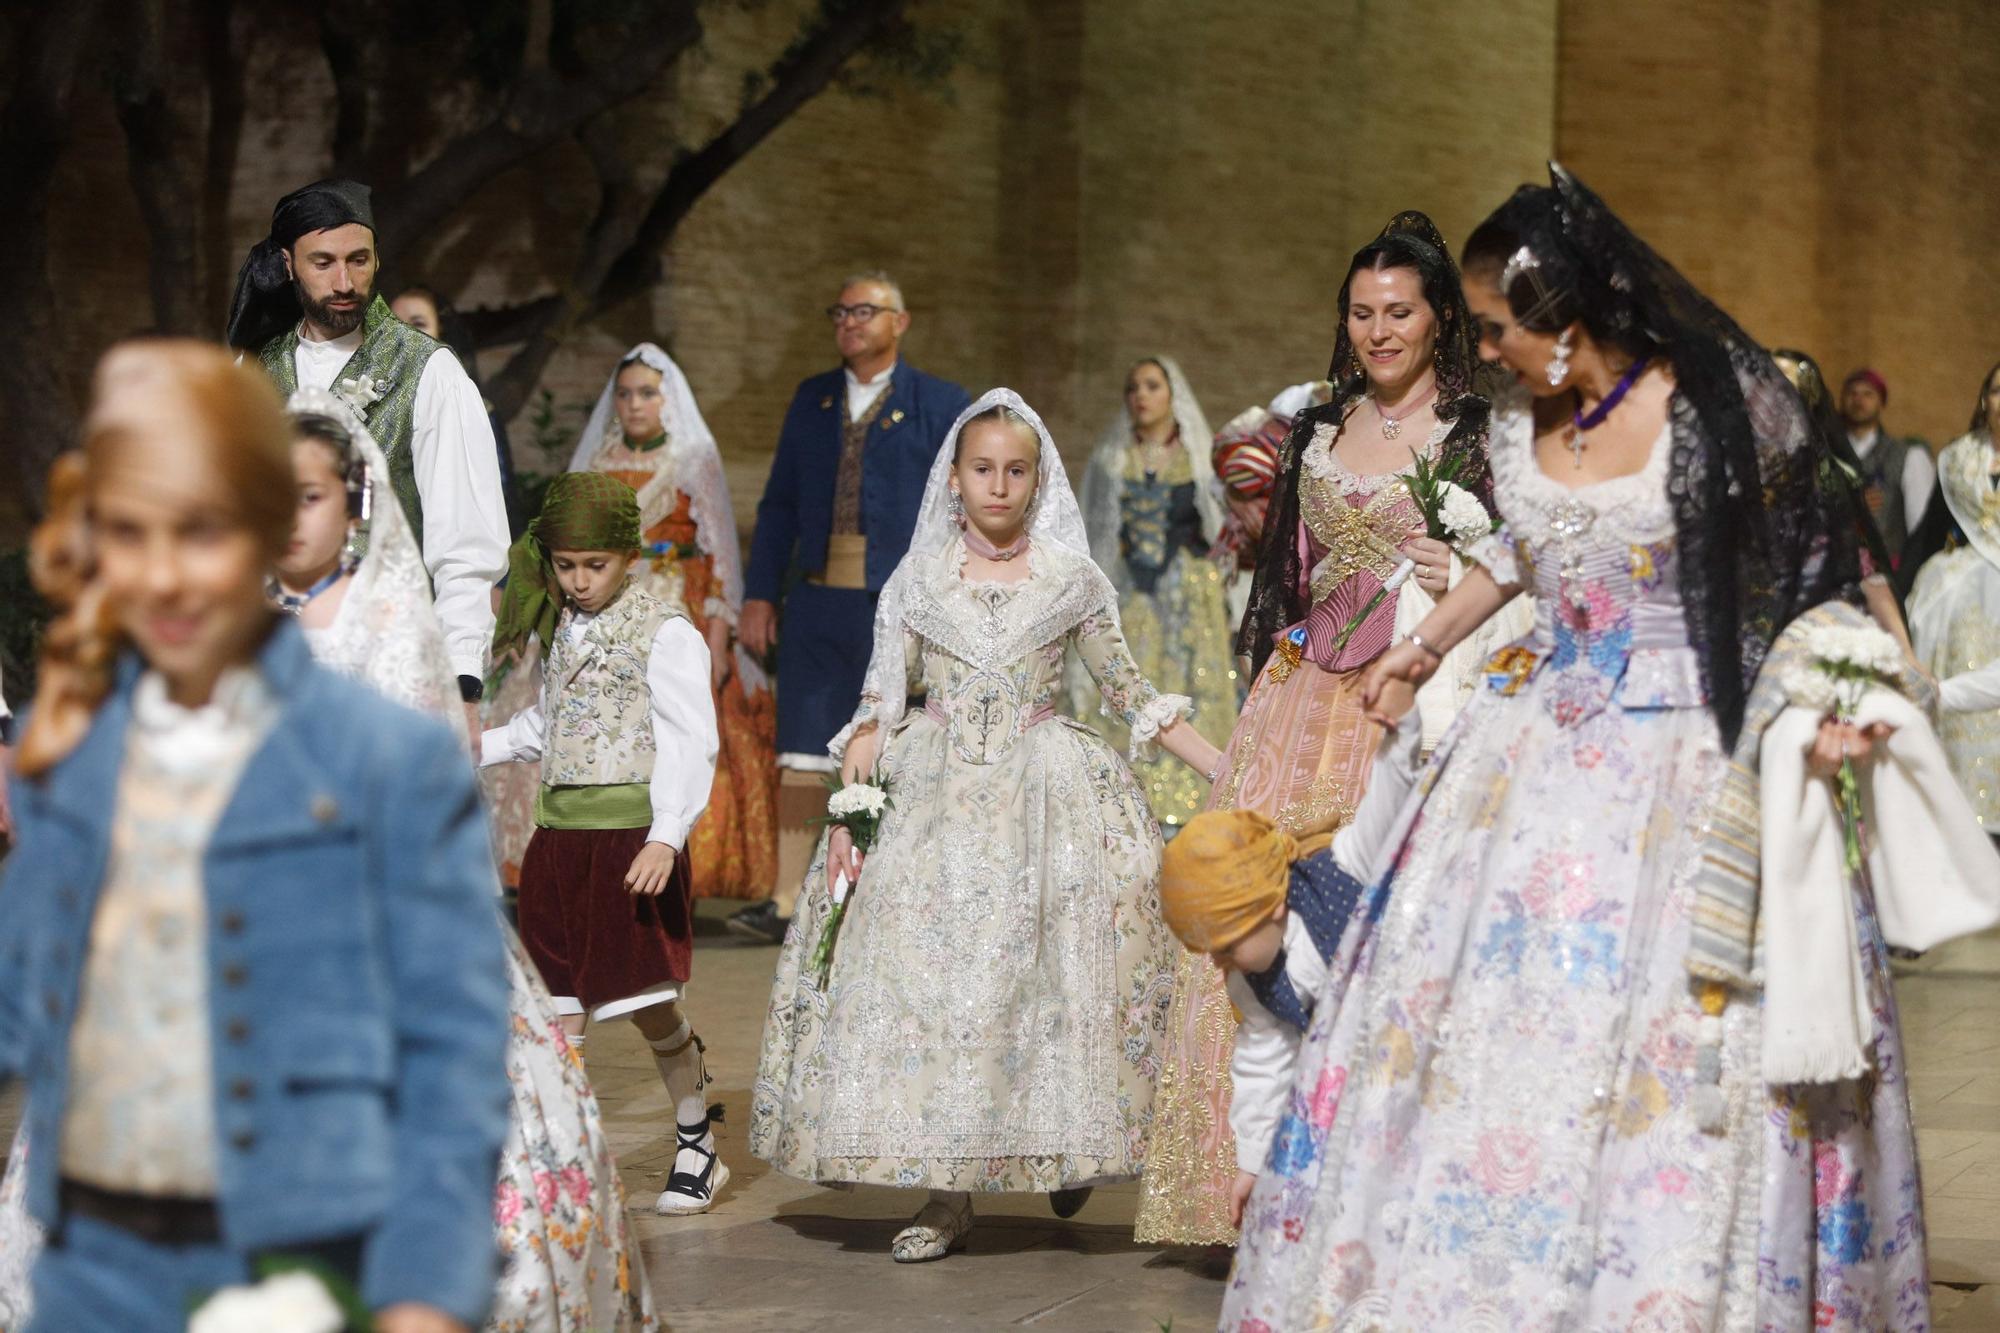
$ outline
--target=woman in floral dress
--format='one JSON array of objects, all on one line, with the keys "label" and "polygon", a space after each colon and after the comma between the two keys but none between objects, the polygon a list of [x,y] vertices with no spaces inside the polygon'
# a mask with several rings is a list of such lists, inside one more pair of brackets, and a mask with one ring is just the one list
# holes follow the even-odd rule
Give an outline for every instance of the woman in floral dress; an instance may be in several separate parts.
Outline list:
[{"label": "woman in floral dress", "polygon": [[[1139,748],[1157,742],[1201,772],[1212,769],[1217,751],[1182,720],[1189,700],[1156,692],[1137,670],[1120,633],[1115,592],[1091,559],[1058,451],[1037,416],[1010,390],[993,390],[968,408],[943,443],[908,553],[880,597],[873,654],[860,709],[832,746],[850,780],[880,769],[892,802],[846,906],[825,986],[809,961],[830,912],[828,864],[854,866],[845,829],[822,840],[781,952],[752,1099],[751,1150],[789,1175],[822,1182],[867,1182],[932,1192],[893,1248],[899,1263],[941,1258],[966,1240],[974,1192],[1045,1191],[1065,1217],[1090,1185],[1135,1176],[1144,1160],[1175,947],[1158,914],[1159,833],[1127,764],[1091,729],[1056,713],[1066,651],[1077,650]],[[904,700],[921,683],[927,703],[907,713]]]},{"label": "woman in floral dress", "polygon": [[[1332,831],[1349,820],[1361,796],[1379,732],[1365,721],[1359,694],[1362,672],[1388,645],[1399,616],[1429,606],[1463,571],[1448,548],[1425,537],[1424,523],[1402,479],[1417,454],[1456,466],[1460,485],[1485,496],[1487,402],[1472,391],[1473,342],[1455,267],[1441,237],[1421,213],[1405,213],[1354,256],[1342,288],[1330,400],[1298,409],[1266,516],[1263,546],[1238,649],[1252,659],[1257,677],[1229,741],[1209,808],[1257,809],[1296,837]],[[1135,1235],[1144,1243],[1205,1244],[1233,1242],[1228,1200],[1239,1169],[1228,1122],[1229,1074],[1235,1019],[1220,972],[1205,954],[1185,952],[1178,958],[1166,1056]],[[1424,699],[1426,731],[1440,731],[1468,689],[1481,644],[1454,654],[1453,671]],[[1368,604],[1406,555],[1418,562],[1414,577],[1367,614],[1344,644],[1340,633]]]},{"label": "woman in floral dress", "polygon": [[[1717,858],[1707,835],[1732,760],[1754,772],[1761,719],[1745,702],[1776,635],[1801,612],[1852,586],[1859,569],[1849,536],[1816,491],[1809,418],[1769,357],[1615,219],[1596,197],[1557,168],[1554,188],[1524,188],[1471,236],[1464,265],[1483,350],[1522,382],[1496,406],[1491,455],[1504,527],[1480,553],[1482,565],[1376,665],[1366,688],[1377,717],[1395,715],[1448,647],[1522,588],[1534,597],[1534,632],[1492,657],[1484,686],[1437,750],[1394,842],[1393,870],[1344,944],[1302,1050],[1290,1105],[1250,1204],[1222,1326],[1247,1333],[1316,1328],[1912,1330],[1926,1326],[1928,1285],[1907,1090],[1885,960],[1865,894],[1855,904],[1875,1010],[1874,1071],[1865,1079],[1776,1088],[1761,1079],[1761,1004],[1697,979],[1709,919],[1696,915]],[[1815,749],[1822,759],[1867,738],[1827,721]]]}]

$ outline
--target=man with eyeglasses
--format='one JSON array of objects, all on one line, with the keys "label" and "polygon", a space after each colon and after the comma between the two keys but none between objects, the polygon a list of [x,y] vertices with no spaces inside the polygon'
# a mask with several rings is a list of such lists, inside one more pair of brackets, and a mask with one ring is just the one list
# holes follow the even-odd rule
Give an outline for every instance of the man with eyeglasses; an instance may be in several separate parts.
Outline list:
[{"label": "man with eyeglasses", "polygon": [[781,942],[819,833],[811,821],[825,812],[823,775],[835,771],[825,747],[857,707],[870,653],[877,596],[907,550],[932,463],[952,423],[971,400],[963,387],[921,372],[899,360],[899,345],[912,320],[896,282],[878,270],[850,277],[828,312],[843,367],[802,381],[785,417],[752,540],[738,634],[746,649],[761,657],[777,644],[777,746],[780,769],[778,870],[772,898],[735,914],[728,923],[735,932],[760,941]]}]

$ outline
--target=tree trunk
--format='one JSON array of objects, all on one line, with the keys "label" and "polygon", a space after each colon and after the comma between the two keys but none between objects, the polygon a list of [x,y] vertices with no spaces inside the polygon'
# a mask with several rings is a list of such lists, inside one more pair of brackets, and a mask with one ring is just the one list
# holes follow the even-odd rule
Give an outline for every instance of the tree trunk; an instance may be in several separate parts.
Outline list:
[{"label": "tree trunk", "polygon": [[43,6],[27,27],[15,64],[19,77],[0,113],[0,159],[10,163],[10,196],[0,214],[0,309],[0,413],[5,420],[24,518],[40,516],[49,461],[74,443],[80,376],[64,354],[60,313],[48,272],[47,221],[50,189],[69,136],[69,105],[85,46],[95,27],[102,7],[98,0],[71,0]]}]

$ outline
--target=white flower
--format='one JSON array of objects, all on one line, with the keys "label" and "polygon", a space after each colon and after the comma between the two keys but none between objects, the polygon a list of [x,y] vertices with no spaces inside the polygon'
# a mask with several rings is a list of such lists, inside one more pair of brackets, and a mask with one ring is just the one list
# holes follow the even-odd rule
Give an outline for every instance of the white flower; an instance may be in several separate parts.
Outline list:
[{"label": "white flower", "polygon": [[1803,646],[1810,657],[1821,666],[1836,668],[1844,667],[1893,679],[1899,675],[1904,664],[1900,647],[1890,635],[1873,625],[1820,625],[1808,630],[1803,637]]},{"label": "white flower", "polygon": [[1458,548],[1489,534],[1492,529],[1492,521],[1486,510],[1472,494],[1456,484],[1448,481],[1439,485],[1439,518],[1450,544]]},{"label": "white flower", "polygon": [[324,1284],[310,1273],[295,1271],[274,1275],[253,1286],[228,1287],[218,1291],[190,1316],[189,1333],[341,1333],[346,1319]]},{"label": "white flower", "polygon": [[372,376],[365,374],[339,382],[337,392],[357,413],[363,412],[386,393],[387,385],[377,383]]},{"label": "white flower", "polygon": [[886,807],[888,793],[880,787],[864,783],[853,783],[844,787],[829,798],[828,815],[838,818],[862,813],[879,816]]},{"label": "white flower", "polygon": [[1809,668],[1795,668],[1785,673],[1780,682],[1785,694],[1791,702],[1818,712],[1830,712],[1839,705],[1840,699],[1833,678],[1821,671]]}]

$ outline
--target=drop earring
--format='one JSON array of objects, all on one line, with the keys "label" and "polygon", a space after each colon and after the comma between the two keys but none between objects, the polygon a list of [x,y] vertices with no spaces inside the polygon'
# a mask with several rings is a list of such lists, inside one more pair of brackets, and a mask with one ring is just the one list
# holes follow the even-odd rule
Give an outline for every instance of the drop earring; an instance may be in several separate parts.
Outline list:
[{"label": "drop earring", "polygon": [[1569,361],[1573,348],[1573,332],[1567,328],[1558,336],[1551,359],[1546,369],[1548,383],[1553,387],[1560,387],[1567,378],[1569,371]]},{"label": "drop earring", "polygon": [[961,496],[955,489],[950,494],[948,505],[948,514],[952,522],[962,530],[967,523]]}]

